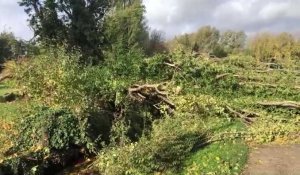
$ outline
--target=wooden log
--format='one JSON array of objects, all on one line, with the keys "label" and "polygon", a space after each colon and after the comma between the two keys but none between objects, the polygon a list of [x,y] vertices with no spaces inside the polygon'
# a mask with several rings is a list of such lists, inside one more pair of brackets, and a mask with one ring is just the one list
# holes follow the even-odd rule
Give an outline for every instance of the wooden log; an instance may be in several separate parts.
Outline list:
[{"label": "wooden log", "polygon": [[270,107],[278,107],[283,108],[296,109],[300,109],[300,103],[299,103],[292,101],[283,101],[279,102],[258,102],[258,104],[263,106]]}]

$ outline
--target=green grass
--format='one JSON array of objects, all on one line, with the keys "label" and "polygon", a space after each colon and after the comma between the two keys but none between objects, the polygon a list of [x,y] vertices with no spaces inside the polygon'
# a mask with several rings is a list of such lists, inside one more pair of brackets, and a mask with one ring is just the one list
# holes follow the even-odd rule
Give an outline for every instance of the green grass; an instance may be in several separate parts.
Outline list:
[{"label": "green grass", "polygon": [[[11,145],[10,134],[14,133],[13,129],[13,125],[16,120],[20,114],[20,110],[22,103],[21,101],[14,101],[16,102],[6,103],[0,103],[0,161],[4,158],[3,154]],[[12,89],[8,86],[2,83],[0,83],[0,96],[4,95],[4,94],[16,91],[15,89]]]},{"label": "green grass", "polygon": [[[17,102],[7,103],[0,103],[0,120],[4,121],[11,120],[12,120],[17,117],[19,113],[18,109],[20,108],[20,104],[17,100]],[[14,92],[17,90],[13,89],[12,89],[7,85],[3,83],[0,83],[0,96],[2,96],[7,93]]]},{"label": "green grass", "polygon": [[16,118],[18,117],[20,110],[19,112],[20,106],[21,105],[17,102],[13,102],[15,103],[0,103],[0,120],[5,121],[12,121]]},{"label": "green grass", "polygon": [[213,174],[217,175],[222,174],[240,174],[247,160],[248,152],[248,146],[244,142],[240,140],[231,141],[227,140],[229,141],[224,141],[216,142],[203,148],[199,150],[193,154],[186,160],[184,168],[182,172],[183,175],[190,174]]},{"label": "green grass", "polygon": [[[203,148],[198,150],[190,155],[186,160],[181,174],[185,175],[188,174],[194,175],[195,174],[239,174],[242,170],[247,160],[248,154],[248,146],[243,140],[239,139],[226,139],[217,141]],[[231,121],[227,119],[221,118],[216,118],[206,122],[212,133],[216,135],[223,133],[230,132],[245,131],[246,129],[245,125],[241,122],[237,121]]]},{"label": "green grass", "polygon": [[0,82],[0,96],[1,96],[12,91],[9,87],[4,84],[1,84]]}]

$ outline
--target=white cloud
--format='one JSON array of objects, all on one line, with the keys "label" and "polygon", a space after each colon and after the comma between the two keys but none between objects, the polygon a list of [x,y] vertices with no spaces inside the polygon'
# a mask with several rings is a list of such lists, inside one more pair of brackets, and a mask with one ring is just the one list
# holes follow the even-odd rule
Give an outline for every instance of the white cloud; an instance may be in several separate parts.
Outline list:
[{"label": "white cloud", "polygon": [[[300,9],[300,0],[144,0],[147,12],[145,15],[149,25],[151,28],[165,31],[167,37],[169,38],[177,34],[195,31],[202,26],[207,25],[212,25],[222,30],[229,29],[243,30],[248,33],[252,33],[262,31],[280,32],[281,31],[300,33]],[[4,30],[10,30],[14,32],[17,37],[28,39],[32,38],[32,32],[28,26],[28,22],[25,20],[28,18],[23,9],[16,3],[20,0],[0,0],[0,32]]]},{"label": "white cloud", "polygon": [[[248,33],[252,33],[262,31],[279,32],[283,31],[292,32],[300,32],[300,23],[297,22],[300,20],[300,0],[222,0],[144,0],[144,4],[146,5],[146,17],[149,23],[150,27],[162,30],[164,30],[169,38],[175,35],[188,31],[195,31],[202,26],[207,25],[212,25],[222,30],[229,29],[243,30]],[[175,12],[171,9],[176,9]]]}]

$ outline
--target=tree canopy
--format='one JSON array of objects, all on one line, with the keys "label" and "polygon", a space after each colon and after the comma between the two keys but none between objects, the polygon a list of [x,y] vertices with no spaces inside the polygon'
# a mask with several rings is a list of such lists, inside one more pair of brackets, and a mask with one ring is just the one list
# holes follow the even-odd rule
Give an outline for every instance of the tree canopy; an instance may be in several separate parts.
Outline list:
[{"label": "tree canopy", "polygon": [[109,0],[32,0],[22,0],[19,4],[25,7],[25,10],[29,17],[30,24],[34,31],[36,37],[47,44],[54,45],[66,45],[68,50],[79,50],[87,59],[81,60],[85,62],[93,64],[103,59],[103,48],[107,42],[104,36],[103,25],[104,17],[110,6]]}]

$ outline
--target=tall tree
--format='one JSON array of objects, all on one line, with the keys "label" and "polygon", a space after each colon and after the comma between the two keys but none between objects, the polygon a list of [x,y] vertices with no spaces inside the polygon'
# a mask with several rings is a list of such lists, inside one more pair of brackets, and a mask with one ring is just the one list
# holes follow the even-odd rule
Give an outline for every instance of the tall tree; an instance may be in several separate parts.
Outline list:
[{"label": "tall tree", "polygon": [[163,32],[158,30],[152,30],[150,33],[148,45],[147,50],[147,54],[150,55],[154,55],[156,53],[162,53],[166,51],[167,51],[167,49],[164,42],[165,42],[165,37]]},{"label": "tall tree", "polygon": [[145,48],[149,38],[148,31],[145,21],[144,16],[145,8],[141,0],[114,0],[113,4],[114,8],[112,8],[105,21],[105,33],[109,40],[113,44],[113,48],[117,48],[125,50],[133,49],[138,48]]},{"label": "tall tree", "polygon": [[0,34],[0,64],[3,64],[5,60],[6,59],[13,56],[12,45],[12,44],[15,40],[15,38],[13,34],[11,33],[4,32]]},{"label": "tall tree", "polygon": [[38,38],[48,44],[55,45],[66,45],[68,50],[80,50],[83,56],[82,61],[86,63],[92,63],[94,64],[103,59],[103,48],[107,42],[105,39],[103,29],[103,20],[106,13],[110,6],[110,0],[21,0],[20,5],[24,7],[29,17],[30,24]]},{"label": "tall tree", "polygon": [[218,47],[218,43],[220,35],[220,33],[215,27],[207,26],[203,26],[205,27],[200,28],[197,32],[194,37],[194,42],[198,44],[199,48],[200,51],[202,52],[213,53],[216,48]]},{"label": "tall tree", "polygon": [[221,46],[223,46],[225,51],[228,53],[238,52],[239,51],[244,48],[246,41],[246,34],[242,31],[238,31],[238,32],[230,30],[226,31],[221,35],[220,40],[219,42]]}]

